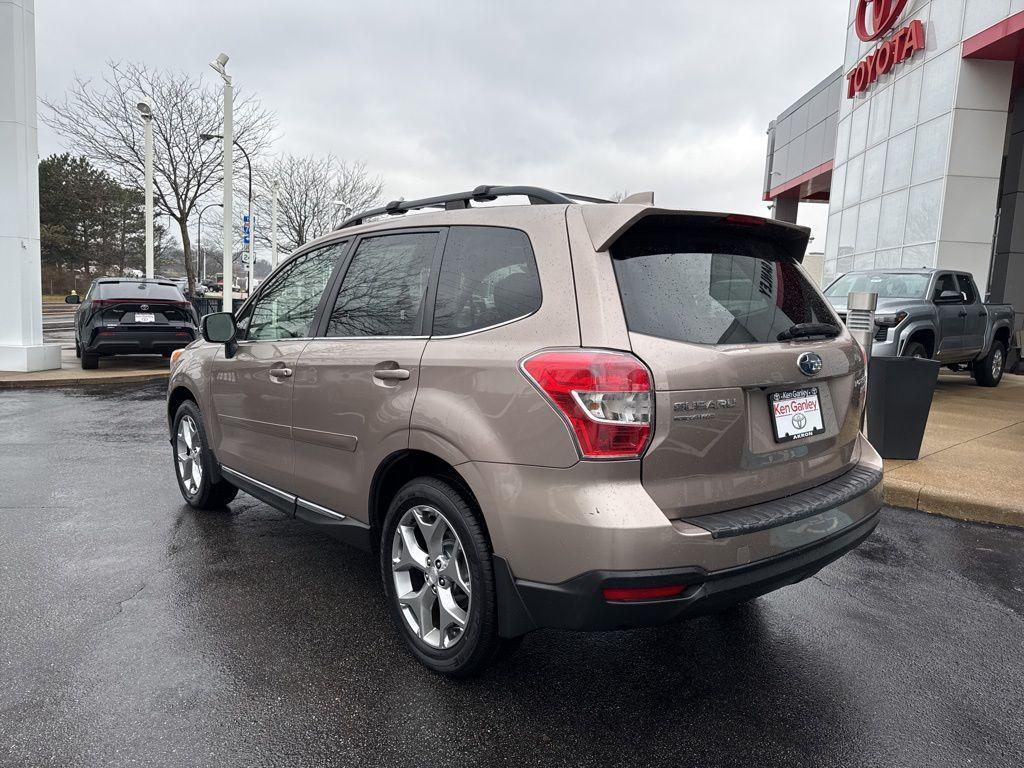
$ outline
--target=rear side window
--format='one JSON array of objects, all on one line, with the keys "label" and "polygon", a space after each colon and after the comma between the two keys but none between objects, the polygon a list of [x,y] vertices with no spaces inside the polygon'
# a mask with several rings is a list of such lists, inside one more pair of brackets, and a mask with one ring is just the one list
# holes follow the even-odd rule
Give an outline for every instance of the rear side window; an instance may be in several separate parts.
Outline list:
[{"label": "rear side window", "polygon": [[478,330],[519,318],[537,311],[541,304],[541,287],[534,256],[529,239],[523,231],[504,228],[459,226],[450,229],[441,268],[434,313],[433,332],[434,336],[459,334]]},{"label": "rear side window", "polygon": [[127,281],[97,283],[95,293],[90,297],[96,299],[118,299],[133,300],[137,299],[183,301],[185,297],[179,288],[172,284],[150,283]]},{"label": "rear side window", "polygon": [[629,330],[666,339],[702,344],[776,343],[779,334],[800,323],[837,323],[825,301],[781,247],[768,238],[755,236],[733,226],[689,226],[640,228],[624,235],[612,248],[613,262]]},{"label": "rear side window", "polygon": [[409,336],[420,334],[424,300],[438,235],[434,233],[410,233],[373,237],[361,241],[348,268],[329,319],[326,337]]}]

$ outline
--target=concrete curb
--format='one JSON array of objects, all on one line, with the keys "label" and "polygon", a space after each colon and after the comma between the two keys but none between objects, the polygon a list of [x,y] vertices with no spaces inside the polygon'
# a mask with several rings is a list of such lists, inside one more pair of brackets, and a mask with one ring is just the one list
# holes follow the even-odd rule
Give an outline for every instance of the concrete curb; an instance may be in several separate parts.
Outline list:
[{"label": "concrete curb", "polygon": [[958,520],[1024,527],[1024,507],[1006,506],[1020,501],[1004,499],[993,502],[962,492],[946,490],[887,476],[884,479],[884,497],[887,505],[913,509]]},{"label": "concrete curb", "polygon": [[11,389],[64,387],[69,386],[119,384],[152,381],[169,378],[170,371],[147,371],[141,372],[105,375],[72,375],[60,377],[34,378],[0,378],[0,390]]}]

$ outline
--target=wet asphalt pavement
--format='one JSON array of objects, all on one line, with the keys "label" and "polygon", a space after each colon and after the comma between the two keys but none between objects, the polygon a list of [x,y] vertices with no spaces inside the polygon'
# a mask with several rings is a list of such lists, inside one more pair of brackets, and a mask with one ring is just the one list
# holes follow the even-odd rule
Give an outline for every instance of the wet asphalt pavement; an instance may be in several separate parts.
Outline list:
[{"label": "wet asphalt pavement", "polygon": [[541,632],[528,636],[519,652],[477,680],[455,684],[427,673],[408,657],[386,614],[374,561],[241,494],[229,513],[196,513],[182,502],[174,480],[163,414],[163,384],[131,388],[0,392],[0,766],[294,766],[305,765],[426,766],[486,765],[847,766],[1020,766],[1024,751],[1024,531],[958,523],[913,512],[887,510],[878,531],[866,544],[811,579],[728,613],[673,627],[599,635]]}]

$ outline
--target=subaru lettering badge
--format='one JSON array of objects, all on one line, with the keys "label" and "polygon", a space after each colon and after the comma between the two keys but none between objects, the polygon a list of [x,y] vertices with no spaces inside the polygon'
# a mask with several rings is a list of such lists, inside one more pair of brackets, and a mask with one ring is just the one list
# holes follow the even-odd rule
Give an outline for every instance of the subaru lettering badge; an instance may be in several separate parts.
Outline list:
[{"label": "subaru lettering badge", "polygon": [[803,353],[798,359],[797,364],[802,373],[808,376],[813,376],[817,374],[822,370],[823,364],[819,355],[810,351],[809,353]]}]

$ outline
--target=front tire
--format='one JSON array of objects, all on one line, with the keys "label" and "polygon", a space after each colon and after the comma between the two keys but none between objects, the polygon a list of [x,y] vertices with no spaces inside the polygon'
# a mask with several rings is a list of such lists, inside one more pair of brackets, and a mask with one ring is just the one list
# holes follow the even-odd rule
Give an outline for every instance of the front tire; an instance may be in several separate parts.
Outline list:
[{"label": "front tire", "polygon": [[903,350],[903,357],[907,357],[921,359],[930,359],[925,346],[919,342],[909,342]]},{"label": "front tire", "polygon": [[991,346],[986,356],[974,364],[975,381],[978,385],[986,387],[996,387],[1000,382],[1004,371],[1006,360],[1006,352],[1002,341],[993,341]]},{"label": "front tire", "polygon": [[219,473],[207,439],[200,410],[194,401],[186,400],[178,408],[173,423],[172,450],[176,476],[180,492],[187,503],[194,508],[202,510],[222,509],[235,498],[239,489],[223,479],[214,481],[215,475]]},{"label": "front tire", "polygon": [[460,679],[482,671],[513,645],[498,636],[498,614],[490,545],[475,509],[455,486],[438,478],[420,477],[404,485],[392,500],[381,531],[380,562],[390,613],[410,652],[429,670]]}]

